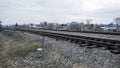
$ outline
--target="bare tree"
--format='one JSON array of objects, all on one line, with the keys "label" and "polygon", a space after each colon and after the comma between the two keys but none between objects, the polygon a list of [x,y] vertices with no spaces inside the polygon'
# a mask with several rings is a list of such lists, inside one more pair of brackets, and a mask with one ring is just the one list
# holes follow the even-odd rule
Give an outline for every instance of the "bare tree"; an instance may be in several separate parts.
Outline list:
[{"label": "bare tree", "polygon": [[86,19],[88,26],[92,20],[93,19]]},{"label": "bare tree", "polygon": [[87,22],[86,27],[87,32],[88,31],[92,31],[94,26],[94,25],[90,23],[92,20],[93,19],[86,19]]}]

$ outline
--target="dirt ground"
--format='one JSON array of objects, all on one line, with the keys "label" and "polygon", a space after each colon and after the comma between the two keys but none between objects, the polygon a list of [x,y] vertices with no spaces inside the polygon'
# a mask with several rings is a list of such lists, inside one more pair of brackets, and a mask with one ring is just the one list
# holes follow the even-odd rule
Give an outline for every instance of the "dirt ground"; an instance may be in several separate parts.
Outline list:
[{"label": "dirt ground", "polygon": [[14,40],[10,39],[11,38],[0,33],[0,66],[1,68],[5,68],[7,60],[8,59],[10,58],[7,53],[8,51],[9,46],[10,48],[10,43]]}]

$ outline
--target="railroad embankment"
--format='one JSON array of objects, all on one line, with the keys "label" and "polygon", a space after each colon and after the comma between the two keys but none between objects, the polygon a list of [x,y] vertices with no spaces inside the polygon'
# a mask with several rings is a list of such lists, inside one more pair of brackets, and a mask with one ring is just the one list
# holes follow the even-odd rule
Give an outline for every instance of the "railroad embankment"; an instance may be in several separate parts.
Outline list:
[{"label": "railroad embankment", "polygon": [[40,57],[41,58],[36,58],[35,53],[37,48],[41,47],[42,37],[42,36],[31,34],[25,32],[21,32],[15,31],[17,32],[9,31],[2,31],[4,32],[0,33],[0,68],[120,68],[120,55],[117,55],[113,54],[106,50],[102,50],[97,48],[91,48],[91,49],[84,47],[80,47],[79,45],[72,43],[60,40],[56,40],[51,38],[45,37],[44,42],[44,56]]}]

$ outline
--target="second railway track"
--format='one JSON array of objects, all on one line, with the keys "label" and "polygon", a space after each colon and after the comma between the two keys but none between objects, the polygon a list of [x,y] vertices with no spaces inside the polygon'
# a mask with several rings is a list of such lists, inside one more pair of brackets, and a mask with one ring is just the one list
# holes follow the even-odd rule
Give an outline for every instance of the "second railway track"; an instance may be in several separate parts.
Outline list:
[{"label": "second railway track", "polygon": [[86,33],[99,34],[112,35],[120,35],[120,32],[108,32],[96,31],[83,31],[71,30],[62,30],[50,29],[37,28],[31,28],[33,29],[37,29],[46,30],[59,31],[72,32],[82,33]]}]

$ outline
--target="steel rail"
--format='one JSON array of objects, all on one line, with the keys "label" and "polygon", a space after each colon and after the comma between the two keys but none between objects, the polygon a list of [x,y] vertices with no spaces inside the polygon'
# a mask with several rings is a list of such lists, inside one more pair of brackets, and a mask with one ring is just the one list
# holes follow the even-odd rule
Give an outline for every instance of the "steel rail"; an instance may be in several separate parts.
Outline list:
[{"label": "steel rail", "polygon": [[62,30],[50,29],[37,28],[30,28],[33,29],[37,29],[46,30],[59,31],[72,32],[84,33],[88,33],[99,34],[114,35],[120,35],[120,32],[108,32],[96,31],[84,31],[72,30]]}]

